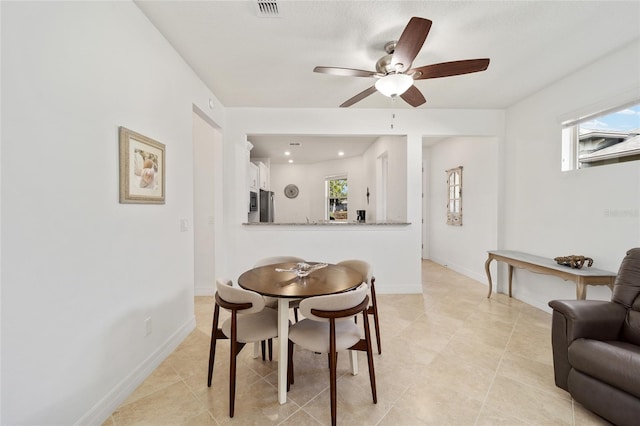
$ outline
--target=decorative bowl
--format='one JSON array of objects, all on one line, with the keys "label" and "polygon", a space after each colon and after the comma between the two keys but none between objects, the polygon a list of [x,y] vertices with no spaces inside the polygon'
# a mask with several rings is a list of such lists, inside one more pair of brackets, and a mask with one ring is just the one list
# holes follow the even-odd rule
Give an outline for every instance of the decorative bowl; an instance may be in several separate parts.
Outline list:
[{"label": "decorative bowl", "polygon": [[287,269],[281,268],[274,269],[278,272],[290,272],[294,273],[299,277],[306,277],[314,271],[325,267],[328,265],[325,263],[320,263],[310,264],[303,262],[298,262],[295,267]]}]

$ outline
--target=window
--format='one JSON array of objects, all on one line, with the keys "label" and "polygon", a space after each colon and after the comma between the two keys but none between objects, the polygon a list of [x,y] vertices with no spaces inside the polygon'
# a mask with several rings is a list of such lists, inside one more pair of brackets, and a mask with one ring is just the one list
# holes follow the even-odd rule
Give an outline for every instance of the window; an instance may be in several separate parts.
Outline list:
[{"label": "window", "polygon": [[562,170],[565,171],[622,162],[640,160],[640,103],[637,101],[632,104],[563,124],[562,137]]},{"label": "window", "polygon": [[462,226],[462,166],[459,167],[452,169],[446,171],[447,175],[448,198],[447,209],[447,225]]},{"label": "window", "polygon": [[334,176],[326,178],[326,188],[327,210],[325,219],[329,220],[346,221],[348,214],[348,181],[346,176]]}]

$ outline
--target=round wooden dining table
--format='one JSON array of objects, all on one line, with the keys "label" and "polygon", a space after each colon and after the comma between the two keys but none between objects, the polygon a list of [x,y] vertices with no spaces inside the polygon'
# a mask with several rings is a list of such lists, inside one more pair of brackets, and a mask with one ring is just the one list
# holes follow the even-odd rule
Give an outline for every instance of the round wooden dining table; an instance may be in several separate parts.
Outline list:
[{"label": "round wooden dining table", "polygon": [[[279,272],[275,269],[293,269],[297,263],[281,263],[279,264],[267,265],[251,269],[241,274],[238,280],[238,285],[242,288],[256,292],[262,295],[278,298],[278,336],[279,340],[278,363],[278,399],[281,405],[286,403],[286,393],[288,354],[289,302],[293,299],[298,299],[316,296],[335,294],[355,289],[363,282],[364,278],[360,273],[348,267],[331,264],[311,272],[307,277],[299,277],[293,272]],[[354,356],[352,356],[352,370],[355,375],[357,371]],[[313,266],[314,262],[307,262]]]}]

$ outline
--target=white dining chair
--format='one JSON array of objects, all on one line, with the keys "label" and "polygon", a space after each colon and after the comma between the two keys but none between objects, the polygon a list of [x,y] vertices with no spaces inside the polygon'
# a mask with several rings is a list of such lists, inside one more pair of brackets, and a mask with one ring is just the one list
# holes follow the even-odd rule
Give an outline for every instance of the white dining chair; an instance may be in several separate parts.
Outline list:
[{"label": "white dining chair", "polygon": [[[277,337],[278,333],[278,322],[277,311],[265,306],[265,302],[262,296],[255,292],[232,286],[232,281],[225,279],[217,279],[216,284],[215,304],[213,317],[208,374],[208,387],[212,386],[212,376],[214,365],[217,339],[230,339],[230,372],[229,395],[229,416],[234,417],[237,354],[242,350],[246,343],[261,342]],[[231,313],[231,317],[223,322],[222,326],[218,329],[220,307]]]},{"label": "white dining chair", "polygon": [[372,274],[372,269],[370,264],[365,261],[357,259],[352,259],[338,262],[337,265],[349,267],[357,271],[363,275],[364,280],[369,286],[371,304],[367,310],[368,314],[373,316],[378,354],[381,354],[381,346],[380,327],[379,322],[377,301],[375,287],[375,278]]},{"label": "white dining chair", "polygon": [[[367,310],[369,299],[367,294],[368,284],[361,284],[356,290],[330,295],[306,298],[300,302],[300,310],[305,318],[291,326],[289,330],[288,365],[288,387],[294,384],[294,367],[293,358],[295,345],[317,353],[329,353],[331,421],[332,425],[336,425],[337,419],[337,353],[346,350],[359,350],[367,353],[370,380],[373,402],[377,404],[377,396],[370,331]],[[353,320],[353,316],[362,314],[364,325],[364,340],[357,324]]]},{"label": "white dining chair", "polygon": [[[270,257],[266,257],[260,259],[254,263],[254,268],[264,266],[282,263],[298,263],[306,261],[302,258],[294,256],[274,256]],[[290,308],[294,309],[294,316],[296,323],[298,320],[298,311],[299,299],[292,299],[289,304]],[[273,297],[265,296],[265,302],[268,307],[277,308],[278,303],[278,299]]]}]

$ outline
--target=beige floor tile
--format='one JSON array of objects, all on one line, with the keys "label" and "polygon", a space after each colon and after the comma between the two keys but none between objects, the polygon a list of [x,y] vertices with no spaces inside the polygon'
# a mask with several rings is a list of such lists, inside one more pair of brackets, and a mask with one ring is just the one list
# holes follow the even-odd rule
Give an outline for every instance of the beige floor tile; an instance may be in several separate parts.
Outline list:
[{"label": "beige floor tile", "polygon": [[167,360],[165,360],[129,397],[123,404],[124,405],[134,402],[148,395],[166,387],[181,381],[181,377],[176,372]]},{"label": "beige floor tile", "polygon": [[[353,425],[357,424],[368,425],[375,425],[382,419],[391,406],[389,402],[382,401],[379,397],[377,404],[373,402],[370,389],[364,389],[358,384],[354,383],[354,376],[345,375],[338,380],[337,387],[337,423],[344,425]],[[304,411],[320,421],[323,424],[327,425],[331,424],[330,398],[330,391],[327,389],[323,391],[303,407]]]},{"label": "beige floor tile", "polygon": [[[313,399],[320,393],[329,387],[329,379],[328,358],[326,354],[318,354],[305,350],[299,350],[296,348],[294,355],[294,383],[290,388],[288,395],[288,399],[297,403],[298,405],[303,406]],[[348,374],[349,366],[347,355],[344,353],[339,353],[338,358],[337,376]],[[269,379],[275,387],[278,380],[276,376],[270,376]]]},{"label": "beige floor tile", "polygon": [[394,406],[389,411],[381,420],[378,424],[378,426],[391,426],[404,425],[421,426],[427,424],[415,417],[413,412],[411,411],[400,409]]},{"label": "beige floor tile", "polygon": [[477,422],[478,425],[504,424],[531,424],[540,425],[544,424],[563,425],[573,425],[572,402],[553,394],[508,378],[499,375],[495,378]]},{"label": "beige floor tile", "polygon": [[213,417],[208,411],[204,411],[199,414],[185,420],[184,425],[187,426],[209,426],[218,424]]},{"label": "beige floor tile", "polygon": [[[568,394],[554,385],[550,335],[551,315],[504,294],[494,293],[488,299],[486,286],[436,263],[425,261],[421,265],[423,294],[377,295],[382,333],[382,356],[378,354],[373,342],[378,404],[373,404],[365,352],[358,352],[359,375],[352,375],[347,354],[340,354],[338,365],[338,423],[344,425],[548,425],[605,425],[609,424],[572,401]],[[247,345],[237,357],[236,412],[233,420],[229,416],[229,343],[225,340],[218,341],[212,387],[207,387],[207,371],[213,310],[213,297],[195,297],[194,306],[197,327],[162,364],[156,369],[102,425],[109,426],[136,425],[214,425],[239,424],[330,425],[329,375],[326,355],[297,350],[295,357],[295,383],[288,394],[288,402],[281,406],[277,400],[277,362],[253,358],[253,345]],[[228,318],[228,313],[221,312],[221,322]],[[274,345],[274,356],[277,352],[277,340]],[[369,317],[373,334],[373,318]]]},{"label": "beige floor tile", "polygon": [[612,424],[603,419],[594,413],[585,409],[582,405],[575,401],[573,402],[574,414],[574,425],[579,426],[608,426]]},{"label": "beige floor tile", "polygon": [[476,311],[477,315],[481,315],[484,313],[494,316],[513,325],[521,314],[521,306],[516,303],[510,303],[515,299],[503,298],[507,296],[493,294],[491,298],[485,299],[485,303],[478,303]]},{"label": "beige floor tile", "polygon": [[541,310],[537,308],[523,303],[522,306],[521,311],[523,315],[523,321],[520,321],[520,324],[524,323],[533,325],[549,329],[551,326],[551,319],[552,315],[550,313]]},{"label": "beige floor tile", "polygon": [[464,326],[465,320],[459,317],[454,313],[450,314],[446,314],[435,312],[431,309],[427,309],[425,316],[425,320],[429,322],[432,327],[438,330],[438,332],[445,333],[451,336],[457,332],[460,328]]},{"label": "beige floor tile", "polygon": [[469,425],[473,424],[482,405],[482,401],[469,396],[463,389],[452,386],[439,387],[439,383],[420,383],[412,386],[397,402],[394,406],[395,415],[403,414],[399,417],[408,423],[398,423],[409,425],[414,424],[437,425]]},{"label": "beige floor tile", "polygon": [[482,320],[476,321],[472,319],[470,322],[466,323],[464,327],[460,328],[451,339],[454,342],[465,342],[472,345],[476,344],[481,345],[489,346],[501,352],[505,350],[512,334],[512,328],[507,324],[486,325]]},{"label": "beige floor tile", "polygon": [[537,388],[542,391],[550,393],[559,398],[570,400],[571,398],[567,392],[555,386],[553,365],[536,361],[511,353],[506,353],[499,367],[498,373],[499,375]]},{"label": "beige floor tile", "polygon": [[322,424],[316,419],[302,409],[300,409],[283,421],[280,425],[285,426],[318,426]]},{"label": "beige floor tile", "polygon": [[437,392],[455,393],[464,390],[462,398],[482,402],[487,394],[495,375],[495,371],[475,364],[462,362],[460,358],[448,356],[444,354],[440,354],[433,361],[428,368],[415,372],[417,379],[413,387],[418,389],[425,388],[427,383],[429,388],[433,389]]},{"label": "beige floor tile", "polygon": [[210,338],[198,330],[194,330],[167,359],[166,363],[174,369],[180,377],[185,378],[200,372],[203,364],[208,365]]},{"label": "beige floor tile", "polygon": [[142,398],[132,403],[124,405],[114,412],[112,416],[115,425],[138,424],[136,425],[173,424],[184,424],[190,419],[199,415],[206,410],[206,406],[191,393],[183,382],[178,382]]},{"label": "beige floor tile", "polygon": [[[545,363],[549,365],[553,365],[550,328],[546,329],[540,327],[536,327],[535,333],[531,331],[519,332],[517,327],[507,346],[507,352],[513,354],[521,356],[534,361]],[[529,326],[527,329],[532,330],[533,326]]]},{"label": "beige floor tile", "polygon": [[458,360],[461,364],[474,366],[495,371],[497,368],[504,353],[504,349],[493,346],[480,342],[470,342],[462,338],[457,338],[454,336],[450,342],[441,352],[442,355]]},{"label": "beige floor tile", "polygon": [[220,425],[232,422],[239,424],[277,424],[283,421],[300,408],[295,402],[289,400],[286,404],[280,405],[277,400],[277,388],[261,379],[250,384],[246,383],[237,383],[236,390],[234,419],[229,418],[229,393],[228,382],[225,387],[215,388],[206,388],[204,392],[198,392],[197,395]]}]

